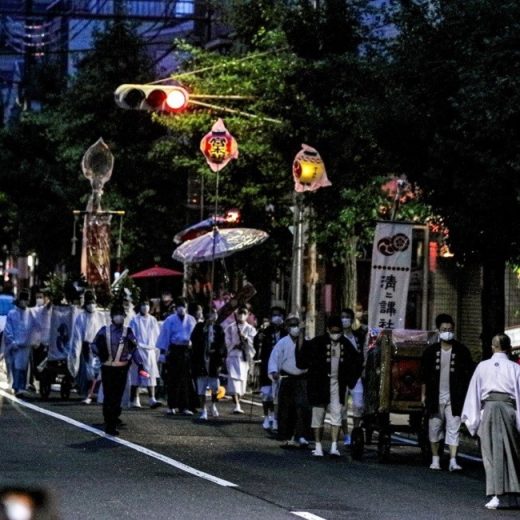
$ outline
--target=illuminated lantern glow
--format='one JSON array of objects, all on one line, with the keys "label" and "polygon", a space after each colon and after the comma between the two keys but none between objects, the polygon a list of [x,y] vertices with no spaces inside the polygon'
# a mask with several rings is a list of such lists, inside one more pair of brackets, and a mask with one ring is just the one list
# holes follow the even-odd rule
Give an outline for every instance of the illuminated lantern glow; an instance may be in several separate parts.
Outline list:
[{"label": "illuminated lantern glow", "polygon": [[332,184],[328,179],[324,163],[318,151],[315,149],[303,143],[302,148],[295,157],[292,170],[295,183],[295,189],[297,192],[310,191],[314,191],[322,187],[330,186]]},{"label": "illuminated lantern glow", "polygon": [[203,137],[200,144],[200,148],[208,164],[213,171],[217,172],[225,166],[229,161],[238,157],[238,146],[236,140],[227,130],[222,120],[220,117],[213,126],[211,131]]}]

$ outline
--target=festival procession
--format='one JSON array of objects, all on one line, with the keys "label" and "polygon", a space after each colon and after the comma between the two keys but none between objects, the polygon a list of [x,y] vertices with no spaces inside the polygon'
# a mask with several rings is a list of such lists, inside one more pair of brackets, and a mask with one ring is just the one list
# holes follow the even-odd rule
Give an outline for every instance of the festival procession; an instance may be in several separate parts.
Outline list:
[{"label": "festival procession", "polygon": [[[235,2],[231,6],[152,0],[93,7],[71,2],[24,2],[23,14],[12,6],[0,6],[8,47],[24,27],[23,78],[8,76],[0,56],[1,81],[19,85],[15,103],[2,88],[0,151],[0,520],[266,518],[346,519],[516,518],[520,509],[520,278],[518,236],[520,217],[515,120],[519,105],[500,91],[517,79],[509,77],[510,29],[519,25],[520,9],[500,2],[500,16],[483,0],[472,8],[415,5],[355,7],[349,2]],[[59,65],[50,58],[63,52],[50,45],[59,20],[77,49],[77,57]]]}]

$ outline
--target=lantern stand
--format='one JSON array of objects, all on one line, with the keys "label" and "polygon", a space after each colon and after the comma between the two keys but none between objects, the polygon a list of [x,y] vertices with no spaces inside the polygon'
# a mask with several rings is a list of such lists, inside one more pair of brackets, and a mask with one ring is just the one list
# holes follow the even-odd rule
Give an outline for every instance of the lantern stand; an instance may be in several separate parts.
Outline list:
[{"label": "lantern stand", "polygon": [[211,285],[213,298],[216,298],[217,296],[214,286],[215,272],[215,262],[216,244],[216,240],[218,232],[217,221],[218,209],[219,187],[219,177],[220,167],[216,171],[216,177],[215,200],[215,206],[213,220],[213,247],[212,251],[211,272]]},{"label": "lantern stand", "polygon": [[200,149],[212,171],[216,172],[215,207],[213,221],[213,240],[211,270],[211,289],[213,297],[216,297],[215,285],[215,259],[218,230],[217,224],[219,203],[219,174],[221,169],[230,161],[238,157],[238,147],[235,139],[228,131],[225,126],[223,120],[219,118],[213,125],[211,131],[202,138],[200,145]]},{"label": "lantern stand", "polygon": [[[315,292],[318,279],[317,266],[317,253],[314,229],[310,233],[308,227],[313,225],[312,208],[307,202],[304,193],[308,191],[314,192],[320,188],[332,185],[327,177],[324,164],[318,151],[303,143],[302,148],[297,154],[293,162],[292,172],[295,183],[294,202],[294,225],[293,258],[290,295],[291,299],[290,311],[305,319],[306,334],[312,337],[315,333],[316,319],[316,301]],[[302,298],[305,242],[308,241],[309,263],[309,270],[307,292],[306,316],[302,317]]]},{"label": "lantern stand", "polygon": [[294,199],[294,213],[293,228],[294,230],[292,254],[293,258],[292,269],[290,299],[291,303],[290,308],[292,314],[298,314],[301,318],[302,300],[302,288],[303,266],[303,255],[305,235],[304,224],[304,208],[305,202],[303,193],[294,192],[293,201]]}]

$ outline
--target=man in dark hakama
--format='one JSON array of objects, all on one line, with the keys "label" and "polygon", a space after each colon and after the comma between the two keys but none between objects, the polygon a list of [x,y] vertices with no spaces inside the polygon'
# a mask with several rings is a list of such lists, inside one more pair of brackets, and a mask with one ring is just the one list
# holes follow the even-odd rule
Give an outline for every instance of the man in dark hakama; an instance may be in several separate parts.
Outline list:
[{"label": "man in dark hakama", "polygon": [[472,435],[478,434],[481,441],[481,450],[486,476],[486,494],[492,498],[484,506],[489,509],[496,509],[503,505],[503,496],[507,494],[520,494],[520,365],[509,360],[508,355],[511,350],[511,342],[509,336],[502,334],[494,336],[492,343],[493,356],[488,360],[483,361],[478,365],[471,380],[461,416]]}]

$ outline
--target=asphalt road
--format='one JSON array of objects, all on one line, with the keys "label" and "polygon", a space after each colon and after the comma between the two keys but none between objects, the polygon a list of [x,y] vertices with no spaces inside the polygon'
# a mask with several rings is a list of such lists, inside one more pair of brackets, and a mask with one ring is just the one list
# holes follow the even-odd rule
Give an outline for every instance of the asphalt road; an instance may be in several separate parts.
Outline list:
[{"label": "asphalt road", "polygon": [[489,511],[482,507],[486,501],[483,469],[478,461],[463,460],[464,473],[434,472],[422,465],[419,449],[412,447],[393,447],[389,464],[378,464],[375,449],[369,446],[362,461],[352,461],[347,453],[339,460],[313,458],[308,450],[284,450],[262,430],[258,406],[244,408],[252,415],[233,416],[231,402],[220,403],[221,417],[202,423],[190,417],[178,416],[166,417],[163,410],[134,409],[123,412],[126,427],[121,430],[120,440],[105,437],[101,430],[101,407],[97,405],[83,406],[74,395],[68,402],[60,400],[56,392],[47,403],[33,398],[22,403],[0,390],[0,485],[23,484],[44,487],[55,495],[63,520],[117,519],[270,519],[297,518],[296,514],[311,519],[440,519],[519,518],[519,510]]}]

